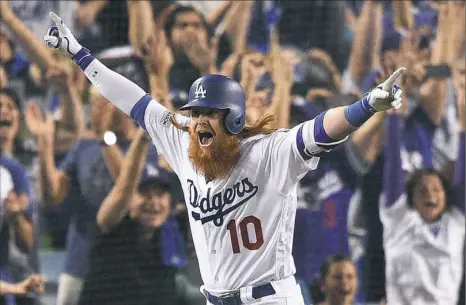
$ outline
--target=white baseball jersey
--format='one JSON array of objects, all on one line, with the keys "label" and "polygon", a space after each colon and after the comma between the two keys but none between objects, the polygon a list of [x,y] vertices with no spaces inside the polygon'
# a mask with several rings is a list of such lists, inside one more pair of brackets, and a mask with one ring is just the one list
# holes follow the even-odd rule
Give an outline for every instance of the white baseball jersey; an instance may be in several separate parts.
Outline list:
[{"label": "white baseball jersey", "polygon": [[[160,113],[160,105],[152,100],[145,112],[145,126],[159,152],[163,154],[178,176],[181,182],[189,214],[191,229],[200,267],[201,275],[207,290],[216,293],[220,293],[251,285],[257,285],[285,278],[296,273],[292,255],[292,244],[297,201],[296,188],[297,183],[308,171],[316,168],[319,158],[315,156],[306,161],[301,157],[296,144],[298,126],[290,130],[281,130],[269,135],[259,135],[241,141],[240,159],[228,177],[207,183],[203,175],[195,171],[188,157],[189,141],[189,134],[178,129],[169,122],[170,114],[167,110],[161,118]],[[308,122],[312,131],[313,122]],[[323,151],[316,146],[315,151]]]},{"label": "white baseball jersey", "polygon": [[[319,158],[313,156],[323,151],[314,141],[314,121],[308,121],[290,130],[282,130],[269,135],[259,135],[241,141],[240,159],[227,178],[206,182],[204,176],[196,172],[188,157],[189,143],[189,134],[174,127],[170,122],[171,113],[145,93],[141,88],[118,74],[110,70],[97,60],[93,60],[84,72],[93,85],[110,101],[121,110],[132,117],[138,124],[147,130],[158,150],[166,159],[178,176],[182,185],[190,219],[191,230],[205,287],[210,292],[216,294],[287,278],[296,273],[292,255],[292,246],[295,216],[297,201],[296,189],[298,181],[309,171],[317,167]],[[325,147],[331,148],[347,139],[332,143],[325,143]],[[189,118],[178,116],[177,121],[189,121]]]},{"label": "white baseball jersey", "polygon": [[428,224],[422,219],[417,211],[408,207],[406,196],[402,195],[392,207],[385,207],[383,195],[380,207],[380,214],[384,229],[384,245],[386,260],[386,289],[388,305],[394,304],[399,305],[407,304],[412,305],[456,305],[463,268],[463,251],[465,232],[465,216],[455,207],[444,213],[437,224]]}]

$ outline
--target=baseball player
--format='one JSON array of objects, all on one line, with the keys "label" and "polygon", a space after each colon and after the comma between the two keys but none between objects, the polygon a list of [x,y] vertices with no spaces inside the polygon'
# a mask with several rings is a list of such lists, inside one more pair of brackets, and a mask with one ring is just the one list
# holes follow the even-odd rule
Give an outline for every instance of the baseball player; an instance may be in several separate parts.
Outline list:
[{"label": "baseball player", "polygon": [[394,83],[406,70],[401,67],[381,85],[369,93],[361,100],[349,106],[331,109],[289,130],[274,130],[268,127],[274,117],[266,116],[253,123],[245,122],[245,96],[241,87],[236,81],[220,75],[206,75],[195,81],[190,88],[188,103],[180,110],[189,110],[189,117],[171,113],[135,84],[107,68],[78,43],[72,34],[57,15],[50,13],[56,25],[50,28],[43,39],[48,47],[60,49],[79,65],[89,80],[109,101],[132,118],[147,131],[158,150],[164,156],[180,179],[188,209],[192,234],[204,284],[200,289],[210,304],[218,305],[223,304],[304,304],[299,287],[294,278],[295,268],[291,253],[296,205],[296,184],[307,172],[316,168],[321,154],[344,142],[349,134],[358,128],[376,112],[400,107],[402,90]]}]

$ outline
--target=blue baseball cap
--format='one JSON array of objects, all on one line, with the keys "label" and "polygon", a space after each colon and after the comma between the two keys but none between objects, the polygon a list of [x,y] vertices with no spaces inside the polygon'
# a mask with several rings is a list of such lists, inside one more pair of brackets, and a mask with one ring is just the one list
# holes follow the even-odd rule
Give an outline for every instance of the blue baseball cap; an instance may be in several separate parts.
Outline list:
[{"label": "blue baseball cap", "polygon": [[161,189],[166,191],[170,191],[172,184],[172,174],[166,170],[152,163],[147,163],[144,167],[142,175],[139,183],[138,190],[141,190],[149,188]]}]

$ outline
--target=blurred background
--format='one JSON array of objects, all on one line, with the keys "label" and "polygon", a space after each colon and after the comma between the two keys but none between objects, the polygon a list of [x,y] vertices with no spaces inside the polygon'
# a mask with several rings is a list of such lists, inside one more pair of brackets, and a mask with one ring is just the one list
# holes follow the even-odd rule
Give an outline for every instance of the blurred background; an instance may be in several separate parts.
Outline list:
[{"label": "blurred background", "polygon": [[[46,48],[42,40],[52,22],[48,14],[52,10],[61,17],[80,42],[105,64],[136,83],[169,109],[176,112],[186,101],[191,83],[203,74],[220,73],[239,81],[247,94],[247,120],[255,120],[265,113],[276,114],[276,128],[288,128],[310,119],[329,108],[354,103],[399,67],[409,69],[400,84],[404,91],[405,107],[392,115],[400,118],[402,132],[397,142],[391,141],[393,130],[386,128],[388,115],[376,114],[344,144],[321,159],[319,169],[306,175],[298,186],[298,201],[293,251],[299,281],[307,304],[317,304],[329,297],[322,285],[334,285],[346,296],[344,300],[360,304],[382,304],[386,298],[386,268],[383,241],[384,228],[379,216],[380,197],[400,182],[396,172],[410,173],[423,168],[431,168],[454,185],[455,170],[465,161],[458,159],[464,127],[465,55],[465,1],[322,1],[112,1],[108,0],[78,1],[0,0],[0,119],[1,169],[7,169],[1,181],[0,230],[0,280],[18,285],[16,294],[2,293],[0,304],[77,304],[93,259],[91,254],[101,236],[96,220],[99,208],[119,175],[113,171],[114,163],[120,162],[136,134],[136,126],[92,87],[78,67],[58,52]],[[155,177],[165,172],[171,178],[169,215],[157,229],[164,232],[170,227],[170,237],[183,243],[168,260],[155,258],[163,270],[173,270],[168,277],[172,284],[156,292],[161,296],[151,304],[206,304],[199,290],[201,281],[180,185],[165,159],[148,150]],[[320,267],[342,261],[351,264],[349,282],[324,283],[333,269]],[[459,304],[464,304],[464,273],[462,264],[456,264],[463,282],[452,283]],[[159,242],[154,251],[166,254],[174,242]],[[38,293],[42,284],[31,279],[37,273],[44,277],[44,293]],[[135,246],[122,240],[121,251]],[[177,296],[171,303],[162,300],[164,295]],[[107,277],[100,286],[119,281]],[[398,156],[402,163],[390,163],[392,155]],[[464,244],[464,235],[450,242]]]}]

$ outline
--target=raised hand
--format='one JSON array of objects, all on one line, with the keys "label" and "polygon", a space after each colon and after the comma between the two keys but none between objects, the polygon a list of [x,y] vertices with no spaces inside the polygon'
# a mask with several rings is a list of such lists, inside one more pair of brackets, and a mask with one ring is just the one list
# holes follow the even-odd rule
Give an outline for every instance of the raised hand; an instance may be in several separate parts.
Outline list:
[{"label": "raised hand", "polygon": [[144,57],[147,69],[149,73],[154,74],[164,75],[168,73],[170,69],[174,62],[172,51],[168,45],[164,31],[156,28],[154,32],[154,38],[151,40],[149,40],[147,48],[145,49],[147,53]]},{"label": "raised hand", "polygon": [[[85,57],[89,55],[89,51],[85,49],[80,45],[71,32],[60,18],[54,13],[50,11],[50,16],[55,24],[55,26],[50,27],[43,39],[47,47],[52,48],[58,49],[79,64],[80,61]],[[83,50],[80,54],[79,52]]]},{"label": "raised hand", "polygon": [[47,114],[46,118],[44,118],[41,112],[39,105],[35,101],[31,101],[27,106],[25,113],[26,125],[33,135],[40,137],[46,137],[53,140],[55,129],[53,118],[51,114]]},{"label": "raised hand", "polygon": [[4,20],[8,18],[12,13],[12,12],[8,4],[8,1],[6,0],[1,0],[0,3],[0,20]]},{"label": "raised hand", "polygon": [[259,53],[251,53],[243,56],[240,64],[241,66],[241,85],[247,97],[251,94],[253,94],[255,90],[256,85],[262,75],[267,72],[267,68],[265,64],[265,59],[263,55]]},{"label": "raised hand", "polygon": [[69,85],[72,80],[72,74],[73,70],[72,69],[71,64],[67,59],[66,62],[59,62],[49,67],[46,73],[46,78],[49,84],[50,84],[56,89],[60,91],[61,90]]},{"label": "raised hand", "polygon": [[406,70],[407,69],[403,67],[398,69],[389,77],[383,83],[379,85],[369,93],[368,97],[369,105],[373,108],[374,112],[385,111],[393,108],[397,109],[401,108],[402,104],[402,89],[397,85],[395,83],[399,77],[401,77]]},{"label": "raised hand", "polygon": [[183,45],[184,50],[191,63],[200,70],[201,74],[205,74],[207,73],[214,72],[215,68],[215,64],[218,48],[219,39],[217,37],[213,37],[210,42],[210,45],[202,41],[199,37],[195,35],[187,36],[186,35]]}]

